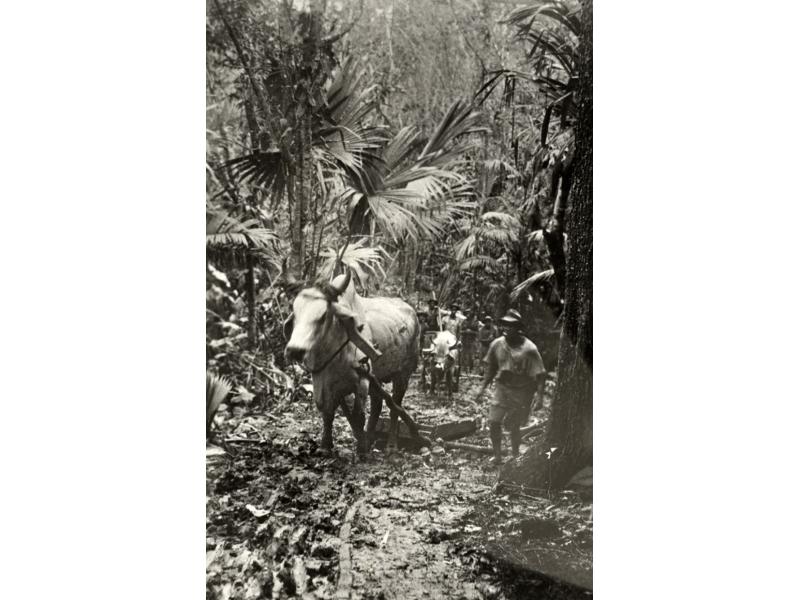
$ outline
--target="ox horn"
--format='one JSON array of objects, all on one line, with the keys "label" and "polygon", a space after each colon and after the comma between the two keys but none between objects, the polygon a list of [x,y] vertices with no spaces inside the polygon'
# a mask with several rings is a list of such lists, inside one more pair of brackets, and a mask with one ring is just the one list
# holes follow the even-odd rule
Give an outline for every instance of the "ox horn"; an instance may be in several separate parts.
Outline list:
[{"label": "ox horn", "polygon": [[350,283],[352,274],[350,267],[345,267],[345,278],[343,282],[338,286],[336,286],[331,283],[331,289],[335,292],[337,296],[342,294],[346,290]]}]

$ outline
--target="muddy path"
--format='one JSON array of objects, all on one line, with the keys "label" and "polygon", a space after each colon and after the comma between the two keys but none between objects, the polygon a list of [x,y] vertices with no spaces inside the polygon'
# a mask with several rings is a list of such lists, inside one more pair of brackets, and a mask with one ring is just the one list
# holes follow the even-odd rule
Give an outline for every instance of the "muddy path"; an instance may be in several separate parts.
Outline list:
[{"label": "muddy path", "polygon": [[[389,454],[375,449],[367,461],[355,461],[349,427],[343,417],[337,417],[335,428],[336,457],[325,458],[318,456],[319,416],[310,401],[292,402],[263,414],[248,414],[240,408],[225,408],[218,418],[222,432],[226,451],[211,451],[207,463],[207,598],[246,599],[295,597],[314,598],[436,598],[587,597],[586,592],[554,583],[549,577],[524,577],[513,566],[529,559],[519,553],[519,539],[535,539],[535,555],[540,558],[563,549],[565,543],[584,548],[577,556],[591,567],[591,506],[571,496],[548,498],[502,496],[495,493],[496,472],[485,455],[439,448]],[[421,395],[414,380],[404,403],[417,421],[434,424],[483,415],[484,409],[464,400],[479,379],[465,377],[456,402]],[[488,445],[487,433],[481,430],[465,441]],[[530,532],[530,520],[552,525]],[[592,587],[590,580],[573,582],[585,588]]]}]

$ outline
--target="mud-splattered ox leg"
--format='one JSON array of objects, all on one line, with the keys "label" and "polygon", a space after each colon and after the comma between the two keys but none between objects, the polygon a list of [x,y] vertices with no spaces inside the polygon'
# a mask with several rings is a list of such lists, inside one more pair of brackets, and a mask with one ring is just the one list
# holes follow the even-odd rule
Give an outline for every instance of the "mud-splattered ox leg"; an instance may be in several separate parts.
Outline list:
[{"label": "mud-splattered ox leg", "polygon": [[[408,385],[408,379],[407,377],[393,379],[392,400],[398,406],[402,406],[402,401]],[[387,448],[393,449],[397,448],[398,424],[399,414],[395,411],[390,411],[390,430]]]},{"label": "mud-splattered ox leg", "polygon": [[322,410],[323,428],[320,450],[323,454],[328,455],[332,453],[333,447],[333,435],[332,431],[335,414],[336,404],[331,402],[333,408]]},{"label": "mud-splattered ox leg", "polygon": [[357,391],[354,396],[352,412],[347,410],[347,406],[343,400],[341,404],[344,412],[350,424],[356,444],[356,450],[358,454],[365,454],[367,450],[366,439],[364,429],[365,420],[364,405],[368,393],[369,383],[366,379],[359,382]]},{"label": "mud-splattered ox leg", "polygon": [[369,419],[367,425],[367,432],[366,436],[368,449],[372,448],[375,440],[375,430],[382,410],[383,400],[379,390],[371,383],[369,383],[370,411]]}]

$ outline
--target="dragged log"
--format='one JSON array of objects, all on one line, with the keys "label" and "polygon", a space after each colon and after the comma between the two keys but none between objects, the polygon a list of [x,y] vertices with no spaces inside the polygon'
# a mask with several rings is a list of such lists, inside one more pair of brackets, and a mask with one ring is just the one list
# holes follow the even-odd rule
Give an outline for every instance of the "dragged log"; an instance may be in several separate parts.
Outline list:
[{"label": "dragged log", "polygon": [[[451,441],[471,435],[478,431],[478,424],[476,420],[464,420],[436,425],[417,424],[418,433],[428,439]],[[398,436],[398,447],[409,450],[417,450],[425,446],[429,445],[413,435],[405,423],[399,423]],[[385,446],[388,436],[390,422],[389,418],[380,418],[377,424],[375,434],[376,445],[379,449]]]},{"label": "dragged log", "polygon": [[462,450],[486,454],[492,454],[493,452],[492,447],[478,445],[455,442],[442,441],[441,445],[445,448],[450,449]]}]

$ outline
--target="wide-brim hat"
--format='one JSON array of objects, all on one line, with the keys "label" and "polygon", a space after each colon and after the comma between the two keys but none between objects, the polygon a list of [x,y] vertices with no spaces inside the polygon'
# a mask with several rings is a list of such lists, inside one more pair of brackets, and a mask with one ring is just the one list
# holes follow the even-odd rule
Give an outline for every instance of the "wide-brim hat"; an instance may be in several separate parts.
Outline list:
[{"label": "wide-brim hat", "polygon": [[521,315],[517,310],[511,309],[500,319],[500,323],[502,324],[514,326],[522,326],[522,319]]}]

